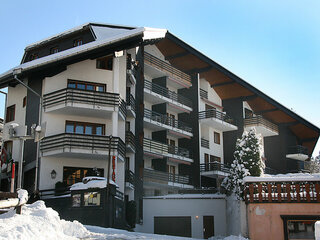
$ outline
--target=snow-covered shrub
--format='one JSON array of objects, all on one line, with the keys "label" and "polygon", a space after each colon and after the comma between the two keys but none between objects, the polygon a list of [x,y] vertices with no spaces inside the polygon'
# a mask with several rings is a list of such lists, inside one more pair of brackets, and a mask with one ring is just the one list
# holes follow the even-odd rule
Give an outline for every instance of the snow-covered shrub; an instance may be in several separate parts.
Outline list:
[{"label": "snow-covered shrub", "polygon": [[253,176],[260,176],[263,172],[264,164],[261,158],[261,141],[256,134],[254,129],[250,129],[249,132],[244,132],[241,139],[237,139],[235,152],[234,153],[234,160],[231,166],[230,173],[224,180],[222,184],[226,189],[229,193],[233,193],[240,198],[242,194],[244,189],[244,185],[243,178],[250,175]]},{"label": "snow-covered shrub", "polygon": [[320,173],[320,152],[319,155],[315,157],[313,157],[309,160],[311,161],[305,161],[304,166],[306,171],[307,170],[311,172],[309,173]]}]

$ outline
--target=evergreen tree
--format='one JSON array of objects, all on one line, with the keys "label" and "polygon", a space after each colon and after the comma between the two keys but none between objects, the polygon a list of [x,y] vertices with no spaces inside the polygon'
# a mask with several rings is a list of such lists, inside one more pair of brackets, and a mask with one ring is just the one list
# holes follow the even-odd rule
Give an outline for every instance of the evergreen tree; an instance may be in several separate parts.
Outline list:
[{"label": "evergreen tree", "polygon": [[231,166],[230,172],[229,176],[225,178],[222,185],[224,186],[229,193],[235,193],[238,198],[240,198],[244,189],[244,185],[243,178],[250,175],[253,176],[260,176],[263,172],[264,165],[261,159],[261,149],[260,140],[257,136],[254,129],[250,129],[249,132],[244,132],[241,139],[237,139],[236,145],[236,149],[234,153],[234,160]]}]

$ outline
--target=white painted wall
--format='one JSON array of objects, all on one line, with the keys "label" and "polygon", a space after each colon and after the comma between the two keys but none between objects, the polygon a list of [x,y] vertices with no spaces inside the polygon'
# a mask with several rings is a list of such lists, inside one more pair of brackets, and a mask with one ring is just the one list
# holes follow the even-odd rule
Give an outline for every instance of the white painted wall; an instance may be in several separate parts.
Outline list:
[{"label": "white painted wall", "polygon": [[[209,149],[201,147],[200,148],[200,163],[204,163],[204,153],[208,153],[207,154],[216,156],[221,158],[221,163],[224,163],[223,146],[223,132],[220,131],[206,125],[202,124],[200,124],[201,132],[201,137],[205,138],[205,139],[209,140]],[[220,133],[220,144],[218,144],[214,143],[214,132],[216,132]]]},{"label": "white painted wall", "polygon": [[[154,217],[159,216],[191,216],[192,232],[192,238],[203,238],[203,216],[214,216],[214,224],[215,236],[226,236],[226,199],[207,199],[203,198],[195,199],[175,199],[153,198],[143,198],[143,225],[137,225],[135,230],[147,233],[154,233]],[[196,215],[200,217],[196,220]]]}]

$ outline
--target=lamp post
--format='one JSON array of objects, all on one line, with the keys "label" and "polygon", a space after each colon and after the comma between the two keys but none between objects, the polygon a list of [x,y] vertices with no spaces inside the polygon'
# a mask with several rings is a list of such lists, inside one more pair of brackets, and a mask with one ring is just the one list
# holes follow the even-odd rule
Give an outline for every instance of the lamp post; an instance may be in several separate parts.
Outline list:
[{"label": "lamp post", "polygon": [[[42,116],[43,102],[42,96],[40,95],[35,91],[27,85],[21,80],[16,76],[19,74],[21,74],[22,70],[23,69],[14,69],[13,71],[13,75],[14,79],[29,90],[39,98],[39,113],[38,124],[40,125],[42,120]],[[34,191],[36,191],[38,187],[38,171],[39,165],[40,147],[40,141],[38,141],[37,144],[36,158],[35,169],[35,176]]]}]

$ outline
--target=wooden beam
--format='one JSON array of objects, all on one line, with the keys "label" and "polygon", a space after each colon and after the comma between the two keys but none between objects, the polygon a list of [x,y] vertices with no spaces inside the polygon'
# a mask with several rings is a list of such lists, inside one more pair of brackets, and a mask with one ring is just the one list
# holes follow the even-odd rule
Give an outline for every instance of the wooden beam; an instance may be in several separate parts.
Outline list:
[{"label": "wooden beam", "polygon": [[254,95],[246,96],[241,97],[242,101],[247,101],[252,100],[258,97],[258,95],[256,94],[252,94]]},{"label": "wooden beam", "polygon": [[185,56],[190,54],[190,52],[186,51],[184,52],[178,53],[173,55],[167,56],[166,55],[165,60],[169,60]]},{"label": "wooden beam", "polygon": [[295,122],[290,122],[280,123],[277,125],[285,126],[286,127],[296,125],[300,123],[299,121],[293,121]]},{"label": "wooden beam", "polygon": [[263,110],[259,111],[255,112],[255,113],[260,115],[261,114],[275,111],[280,110],[276,108],[274,108],[272,109]]},{"label": "wooden beam", "polygon": [[305,138],[307,139],[302,139],[299,141],[304,142],[311,142],[316,141],[319,139],[317,138]]},{"label": "wooden beam", "polygon": [[200,68],[198,68],[187,71],[185,73],[189,74],[200,73],[206,72],[212,69],[212,66],[208,66],[210,67]]},{"label": "wooden beam", "polygon": [[212,88],[218,87],[231,84],[235,83],[235,81],[227,81],[229,82],[225,82],[214,84],[211,85]]}]

